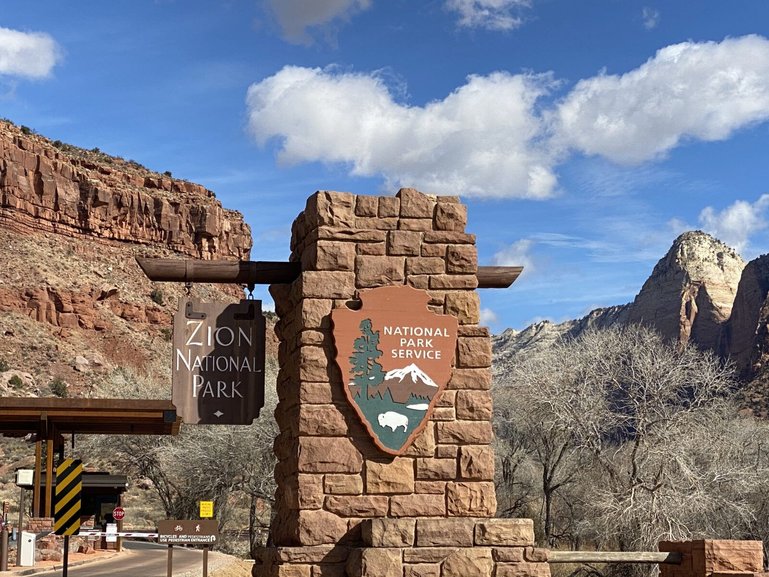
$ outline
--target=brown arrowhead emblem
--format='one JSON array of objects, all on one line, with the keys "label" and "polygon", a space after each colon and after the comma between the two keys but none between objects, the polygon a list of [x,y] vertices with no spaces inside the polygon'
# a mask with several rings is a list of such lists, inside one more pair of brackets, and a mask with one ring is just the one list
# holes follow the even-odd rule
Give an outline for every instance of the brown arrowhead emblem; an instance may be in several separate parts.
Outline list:
[{"label": "brown arrowhead emblem", "polygon": [[457,338],[458,321],[454,316],[434,313],[427,308],[429,294],[405,285],[372,289],[361,293],[362,307],[358,310],[340,308],[332,311],[333,333],[337,352],[336,361],[342,373],[346,395],[378,447],[390,454],[399,455],[407,448],[425,426],[441,393],[450,379]]}]

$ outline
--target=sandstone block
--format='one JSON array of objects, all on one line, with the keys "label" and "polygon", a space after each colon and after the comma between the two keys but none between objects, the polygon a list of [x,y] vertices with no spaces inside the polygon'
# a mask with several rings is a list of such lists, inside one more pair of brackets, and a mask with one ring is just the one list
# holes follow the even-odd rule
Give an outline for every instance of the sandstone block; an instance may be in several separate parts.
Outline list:
[{"label": "sandstone block", "polygon": [[457,478],[457,463],[456,459],[420,458],[416,459],[416,478],[420,480],[453,480]]},{"label": "sandstone block", "polygon": [[[451,378],[447,386],[448,390],[463,389],[486,390],[491,388],[492,377],[490,366],[479,368],[454,368],[452,374]],[[446,390],[443,394],[446,394],[450,391]]]},{"label": "sandstone block", "polygon": [[459,476],[465,479],[491,481],[494,479],[494,466],[495,462],[493,448],[489,445],[468,445],[460,448],[459,472]]},{"label": "sandstone block", "polygon": [[436,449],[435,432],[434,425],[428,422],[424,429],[417,436],[410,446],[403,452],[403,456],[414,457],[428,457],[433,455]]},{"label": "sandstone block", "polygon": [[492,427],[490,421],[455,421],[451,422],[441,422],[436,424],[437,430],[437,440],[439,444],[460,445],[466,444],[479,445],[487,445],[491,443],[492,437]]},{"label": "sandstone block", "polygon": [[[450,390],[444,390],[437,399],[435,407],[452,407],[455,405],[456,391]],[[453,373],[452,378],[453,380]]]},{"label": "sandstone block", "polygon": [[433,517],[446,515],[446,502],[443,495],[423,494],[414,494],[410,495],[395,495],[390,498],[390,515],[393,517]]},{"label": "sandstone block", "polygon": [[302,262],[303,270],[334,271],[352,271],[354,266],[355,248],[354,243],[335,241],[319,241],[310,245],[302,252]]},{"label": "sandstone block", "polygon": [[490,366],[492,357],[491,344],[490,339],[484,338],[477,338],[459,337],[457,343],[457,366],[461,368],[481,368]]},{"label": "sandstone block", "polygon": [[548,563],[534,563],[522,562],[520,563],[497,563],[496,568],[495,577],[550,577],[550,568]]},{"label": "sandstone block", "polygon": [[456,412],[454,407],[436,407],[430,417],[432,421],[454,421],[456,418]]},{"label": "sandstone block", "polygon": [[418,547],[448,546],[467,547],[473,547],[474,531],[474,519],[443,518],[441,519],[417,519],[416,524],[415,542]]},{"label": "sandstone block", "polygon": [[347,577],[346,568],[346,563],[339,563],[335,564],[329,563],[319,563],[321,564],[311,566],[311,577]]},{"label": "sandstone block", "polygon": [[387,514],[389,502],[387,496],[361,495],[341,495],[339,496],[326,496],[324,504],[325,509],[342,517],[373,517],[384,516]]},{"label": "sandstone block", "polygon": [[394,256],[417,256],[420,254],[421,242],[421,233],[414,231],[395,230],[388,232],[387,254]]},{"label": "sandstone block", "polygon": [[375,196],[361,195],[356,195],[355,212],[356,216],[374,217],[378,216],[378,212],[379,198]]},{"label": "sandstone block", "polygon": [[356,550],[350,557],[347,562],[346,572],[349,577],[403,577],[403,566],[400,549],[394,548],[367,548]]},{"label": "sandstone block", "polygon": [[480,298],[477,292],[473,291],[451,291],[446,295],[445,304],[445,312],[454,316],[459,320],[460,325],[475,324],[480,321]]},{"label": "sandstone block", "polygon": [[532,547],[524,547],[524,560],[529,562],[542,563],[547,563],[549,550],[544,548]]},{"label": "sandstone block", "polygon": [[363,521],[361,525],[363,542],[368,546],[373,547],[410,547],[414,545],[415,541],[415,519],[396,519],[380,518],[378,519],[368,519]]},{"label": "sandstone block", "polygon": [[308,511],[304,510],[298,512],[298,544],[305,545],[313,545],[330,544],[338,542],[344,535],[347,531],[347,524],[346,520],[332,513],[322,510],[318,510]]},{"label": "sandstone block", "polygon": [[[428,275],[443,274],[445,271],[445,262],[442,258],[436,257],[408,257],[406,260],[406,266],[405,270],[407,275]],[[428,280],[428,285],[431,283]]]},{"label": "sandstone block", "polygon": [[347,425],[343,415],[335,405],[303,405],[299,407],[298,418],[298,431],[300,435],[317,436],[346,436],[348,432]]},{"label": "sandstone block", "polygon": [[311,565],[278,565],[273,567],[274,573],[270,574],[276,577],[311,577]]},{"label": "sandstone block", "polygon": [[363,483],[362,479],[359,475],[353,474],[348,475],[342,474],[326,474],[324,477],[324,490],[326,494],[335,495],[359,495],[363,493]]},{"label": "sandstone block", "polygon": [[426,232],[423,241],[427,243],[442,244],[475,244],[476,239],[474,234],[468,234],[457,231],[437,231]]},{"label": "sandstone block", "polygon": [[449,459],[456,460],[458,456],[459,451],[459,447],[455,445],[436,445],[435,458],[438,459]]},{"label": "sandstone block", "polygon": [[458,549],[448,556],[443,564],[442,577],[465,577],[469,576],[480,577],[491,577],[494,565],[489,548],[477,548]]},{"label": "sandstone block", "polygon": [[301,293],[304,298],[317,298],[322,299],[345,298],[349,298],[353,295],[355,288],[355,273],[343,271],[303,271],[300,278]]},{"label": "sandstone block", "polygon": [[438,202],[435,211],[435,226],[436,230],[445,231],[449,231],[464,232],[467,222],[467,207],[461,204],[455,203]]},{"label": "sandstone block", "polygon": [[447,484],[446,495],[447,511],[450,516],[465,516],[490,517],[495,514],[497,505],[494,482],[460,482],[454,483],[450,482]]},{"label": "sandstone block", "polygon": [[473,420],[491,420],[492,416],[492,397],[490,391],[463,390],[457,392],[456,401],[456,411],[458,419]]},{"label": "sandstone block", "polygon": [[404,563],[416,564],[417,563],[439,563],[445,560],[455,549],[448,547],[421,547],[417,548],[406,548],[402,550]]},{"label": "sandstone block", "polygon": [[429,283],[429,275],[406,275],[406,284],[415,288],[422,290],[428,289]]},{"label": "sandstone block", "polygon": [[367,243],[354,245],[356,246],[356,255],[361,255],[382,256],[386,255],[386,245],[383,241],[378,243]]},{"label": "sandstone block", "polygon": [[427,244],[423,243],[421,249],[421,256],[426,257],[437,257],[445,259],[446,255],[447,245],[443,244]]},{"label": "sandstone block", "polygon": [[421,563],[417,564],[410,564],[404,565],[404,577],[440,577],[441,571],[440,564],[434,563]]},{"label": "sandstone block", "polygon": [[415,483],[415,493],[420,494],[437,494],[441,495],[445,494],[446,481],[421,481],[417,480]]},{"label": "sandstone block", "polygon": [[323,480],[322,475],[308,474],[299,474],[297,477],[296,489],[297,495],[297,503],[300,509],[318,509],[322,507],[324,498],[323,489]]},{"label": "sandstone block", "polygon": [[319,191],[308,198],[304,213],[308,228],[312,228],[321,226],[342,227],[352,227],[354,222],[355,194],[332,191]]},{"label": "sandstone block", "polygon": [[398,222],[398,228],[402,230],[417,231],[429,231],[433,229],[433,221],[429,218],[401,218]]},{"label": "sandstone block", "polygon": [[476,289],[478,285],[478,281],[476,275],[446,274],[431,276],[429,284],[431,289],[439,290],[456,289]]},{"label": "sandstone block", "polygon": [[524,555],[525,551],[525,547],[494,547],[492,550],[492,557],[496,562],[509,563],[519,563],[525,561]]},{"label": "sandstone block", "polygon": [[378,216],[383,218],[392,217],[398,217],[400,213],[400,198],[396,197],[379,197],[378,202]]},{"label": "sandstone block", "polygon": [[333,299],[302,299],[300,317],[302,331],[309,329],[327,330],[330,329],[330,314],[333,307]]},{"label": "sandstone block", "polygon": [[384,257],[356,255],[355,272],[357,280],[358,288],[370,288],[395,284],[401,284],[405,277],[405,257]]},{"label": "sandstone block", "polygon": [[365,243],[383,243],[386,239],[386,232],[382,230],[367,230],[333,227],[323,227],[308,235],[307,242],[313,242],[321,240],[337,240],[346,242]]},{"label": "sandstone block", "polygon": [[436,203],[435,199],[428,196],[412,188],[401,188],[396,195],[400,200],[400,216],[407,218],[432,218]]},{"label": "sandstone block", "polygon": [[533,521],[530,519],[488,519],[486,520],[478,520],[475,529],[475,544],[480,545],[503,546],[509,547],[534,546],[534,536]]},{"label": "sandstone block", "polygon": [[312,473],[361,473],[363,460],[361,455],[349,439],[342,437],[327,438],[323,437],[308,437],[299,439],[298,467],[301,472]]},{"label": "sandstone block", "polygon": [[333,545],[324,545],[297,547],[277,547],[275,551],[275,559],[283,563],[300,564],[306,564],[319,563],[324,561],[330,563],[336,563],[345,561],[350,553],[350,549],[346,547],[335,544]]},{"label": "sandstone block", "polygon": [[330,384],[326,382],[321,383],[307,382],[301,382],[298,387],[299,391],[299,400],[305,404],[329,404],[333,402],[333,397]]},{"label": "sandstone block", "polygon": [[397,228],[399,222],[397,218],[385,218],[363,217],[357,217],[355,223],[355,228],[360,229],[369,229],[385,231],[389,230],[393,230]]},{"label": "sandstone block", "polygon": [[397,457],[391,461],[387,462],[366,461],[366,492],[370,494],[389,494],[412,493],[414,489],[414,459],[406,457]]},{"label": "sandstone block", "polygon": [[309,381],[320,382],[329,380],[329,361],[325,347],[305,346],[299,350],[299,379],[303,381]]},{"label": "sandstone block", "polygon": [[477,251],[475,245],[450,245],[447,250],[446,267],[447,272],[451,273],[468,274],[476,274],[478,266],[477,257]]}]

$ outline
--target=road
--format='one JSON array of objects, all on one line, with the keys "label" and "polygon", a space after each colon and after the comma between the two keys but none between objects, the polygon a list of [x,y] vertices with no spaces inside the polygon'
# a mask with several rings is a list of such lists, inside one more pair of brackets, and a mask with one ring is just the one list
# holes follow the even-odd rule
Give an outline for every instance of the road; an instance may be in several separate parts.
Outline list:
[{"label": "road", "polygon": [[[144,542],[124,540],[123,545],[124,552],[112,558],[101,561],[68,568],[68,575],[74,577],[103,577],[111,575],[122,577],[167,577],[168,546]],[[201,549],[194,549],[182,546],[173,546],[173,575],[177,577],[187,574],[201,576],[203,553]],[[212,551],[209,555],[209,574],[219,554]],[[60,570],[56,574],[61,575]]]}]

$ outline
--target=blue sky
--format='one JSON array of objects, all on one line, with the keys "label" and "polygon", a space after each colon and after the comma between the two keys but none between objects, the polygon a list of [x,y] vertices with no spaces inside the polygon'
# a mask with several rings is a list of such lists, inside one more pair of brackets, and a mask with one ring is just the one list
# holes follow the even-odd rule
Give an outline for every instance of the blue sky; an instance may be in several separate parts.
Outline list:
[{"label": "blue sky", "polygon": [[678,234],[697,227],[712,233],[749,259],[767,251],[769,188],[769,1],[747,0],[731,3],[713,0],[429,0],[114,0],[110,1],[0,0],[0,115],[54,139],[124,157],[212,188],[225,206],[242,211],[254,234],[253,260],[286,260],[291,222],[315,190],[326,189],[368,194],[393,194],[402,185],[429,192],[460,195],[469,208],[468,232],[476,232],[480,264],[525,265],[526,271],[510,289],[481,291],[484,320],[494,332],[547,318],[556,321],[579,317],[596,307],[629,302]]}]

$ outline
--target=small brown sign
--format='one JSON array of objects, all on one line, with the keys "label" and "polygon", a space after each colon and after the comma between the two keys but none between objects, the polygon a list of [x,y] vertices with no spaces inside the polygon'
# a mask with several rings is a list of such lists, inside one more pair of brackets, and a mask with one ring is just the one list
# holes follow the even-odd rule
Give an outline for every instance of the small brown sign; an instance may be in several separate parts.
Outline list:
[{"label": "small brown sign", "polygon": [[218,524],[217,520],[162,520],[158,522],[158,543],[170,545],[183,544],[194,544],[211,545],[217,542],[219,535]]},{"label": "small brown sign", "polygon": [[361,310],[342,308],[332,310],[333,333],[337,351],[336,361],[343,375],[346,395],[378,447],[393,455],[401,454],[425,426],[441,393],[450,379],[459,323],[455,317],[431,312],[427,307],[429,296],[426,292],[405,286],[375,288],[361,293]]},{"label": "small brown sign", "polygon": [[172,379],[173,383],[173,403],[186,424],[249,424],[257,417],[264,404],[265,325],[260,300],[246,300],[233,304],[201,302],[182,298],[174,318]]}]

